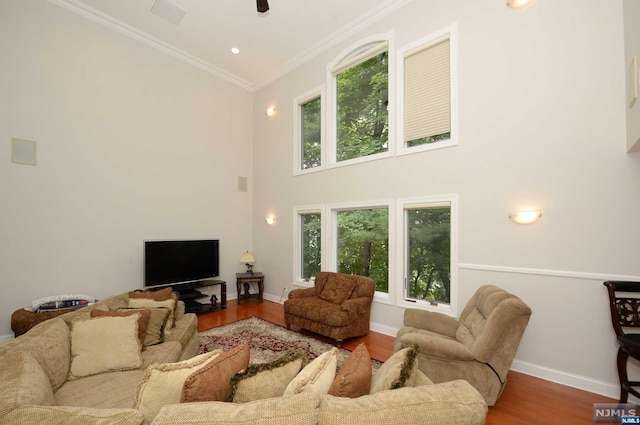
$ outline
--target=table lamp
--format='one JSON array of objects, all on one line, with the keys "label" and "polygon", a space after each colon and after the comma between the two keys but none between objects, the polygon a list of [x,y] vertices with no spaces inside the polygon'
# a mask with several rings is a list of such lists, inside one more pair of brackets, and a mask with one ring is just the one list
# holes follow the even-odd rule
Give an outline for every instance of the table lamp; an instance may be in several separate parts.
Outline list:
[{"label": "table lamp", "polygon": [[245,263],[246,267],[247,267],[246,274],[253,274],[253,263],[255,263],[255,259],[252,253],[251,253],[247,251],[241,255],[240,261],[241,263]]}]

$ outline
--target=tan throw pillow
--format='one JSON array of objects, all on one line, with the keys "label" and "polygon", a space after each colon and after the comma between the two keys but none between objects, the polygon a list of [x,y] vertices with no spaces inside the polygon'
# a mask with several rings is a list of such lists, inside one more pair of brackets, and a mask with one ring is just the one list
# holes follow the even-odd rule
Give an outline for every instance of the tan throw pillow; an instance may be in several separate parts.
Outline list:
[{"label": "tan throw pillow", "polygon": [[144,350],[144,345],[147,327],[148,327],[150,316],[150,310],[131,310],[109,311],[104,311],[95,309],[91,311],[91,317],[124,317],[135,314],[139,315],[138,326],[138,338]]},{"label": "tan throw pillow", "polygon": [[337,359],[337,348],[333,347],[330,351],[323,353],[307,365],[288,385],[284,392],[284,395],[298,394],[304,392],[314,392],[320,395],[327,394],[330,387],[336,375]]},{"label": "tan throw pillow", "polygon": [[186,379],[194,372],[205,365],[209,361],[221,354],[221,350],[216,350],[211,352],[199,355],[190,359],[175,363],[157,364],[150,365],[145,372],[143,379],[138,388],[134,408],[140,410],[143,414],[145,418],[145,423],[151,423],[160,409],[165,405],[170,404],[179,403],[181,398],[182,389]]},{"label": "tan throw pillow", "polygon": [[204,366],[199,369],[188,376],[184,383],[182,390],[181,402],[218,401],[228,401],[229,393],[229,381],[234,375],[247,367],[249,363],[250,352],[250,348],[248,344],[242,344],[224,352],[210,361]]},{"label": "tan throw pillow", "polygon": [[229,400],[238,403],[244,403],[269,398],[278,397],[282,396],[287,386],[290,382],[299,372],[306,358],[306,353],[301,349],[296,349],[288,352],[272,362],[249,365],[243,372],[239,372],[230,380],[229,387]]},{"label": "tan throw pillow", "polygon": [[164,332],[170,311],[165,308],[134,309],[125,308],[117,310],[115,311],[122,312],[130,311],[131,312],[150,311],[149,320],[147,327],[143,344],[146,347],[164,342]]},{"label": "tan throw pillow", "polygon": [[101,317],[75,322],[71,334],[71,349],[72,359],[70,373],[70,379],[111,371],[115,371],[135,369],[142,365],[141,347],[138,338],[138,315],[123,317]]},{"label": "tan throw pillow", "polygon": [[165,332],[174,326],[174,312],[176,304],[176,299],[170,299],[162,301],[155,301],[151,299],[141,298],[129,298],[128,308],[164,308],[169,309],[170,312],[165,326]]},{"label": "tan throw pillow", "polygon": [[361,343],[349,356],[340,369],[327,394],[335,396],[355,398],[369,394],[371,386],[372,374],[372,366],[370,356],[365,344]]},{"label": "tan throw pillow", "polygon": [[128,294],[129,298],[139,298],[150,299],[156,301],[163,301],[171,299],[174,297],[172,288],[168,287],[163,289],[155,291],[144,291],[140,290],[136,291],[130,291]]},{"label": "tan throw pillow", "polygon": [[341,304],[350,297],[356,287],[356,283],[354,280],[344,276],[339,276],[335,274],[330,274],[327,279],[327,281],[319,295],[320,298],[336,304]]},{"label": "tan throw pillow", "polygon": [[374,394],[380,391],[414,386],[417,375],[418,366],[417,355],[419,351],[419,346],[415,343],[413,346],[405,348],[395,353],[373,374],[370,394]]}]

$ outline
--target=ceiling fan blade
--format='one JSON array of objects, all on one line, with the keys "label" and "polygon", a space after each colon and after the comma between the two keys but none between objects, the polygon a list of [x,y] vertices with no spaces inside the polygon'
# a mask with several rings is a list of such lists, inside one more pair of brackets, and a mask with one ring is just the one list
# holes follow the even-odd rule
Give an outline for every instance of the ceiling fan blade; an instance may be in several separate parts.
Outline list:
[{"label": "ceiling fan blade", "polygon": [[257,11],[261,13],[266,13],[269,9],[268,0],[256,0],[257,2]]}]

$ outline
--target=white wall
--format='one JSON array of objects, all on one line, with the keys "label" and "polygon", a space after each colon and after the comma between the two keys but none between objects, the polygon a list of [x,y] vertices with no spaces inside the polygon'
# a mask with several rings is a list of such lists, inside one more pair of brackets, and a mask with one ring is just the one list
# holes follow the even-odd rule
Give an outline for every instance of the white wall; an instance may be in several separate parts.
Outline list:
[{"label": "white wall", "polygon": [[[627,101],[630,101],[630,95],[633,91],[633,79],[635,78],[636,85],[640,85],[640,79],[630,71],[630,65],[634,56],[640,61],[640,29],[637,24],[640,13],[640,2],[632,0],[624,0],[624,25],[625,47],[625,63],[627,66]],[[627,118],[627,146],[629,151],[635,152],[640,151],[640,100],[636,100],[632,107],[627,107],[626,120]],[[640,63],[638,63],[638,71],[640,71]]]},{"label": "white wall", "polygon": [[[640,208],[640,154],[626,154],[625,93],[625,62],[622,1],[576,0],[537,1],[523,10],[511,10],[501,1],[435,0],[414,2],[356,34],[257,92],[254,100],[255,158],[254,252],[258,261],[256,268],[266,273],[265,290],[277,302],[285,285],[292,286],[293,266],[293,206],[455,193],[459,195],[459,298],[460,309],[479,285],[495,283],[519,295],[534,311],[513,368],[546,378],[617,397],[616,346],[602,281],[608,279],[640,279],[638,212]],[[326,66],[345,48],[365,36],[392,30],[397,48],[455,22],[458,29],[460,143],[458,147],[393,158],[301,176],[292,177],[293,98],[324,83]],[[375,303],[372,318],[374,329],[393,331],[402,325],[403,309]],[[541,222],[522,227],[507,220],[508,211],[536,205],[544,211]],[[274,119],[266,118],[263,111],[273,102],[279,110]],[[264,224],[264,217],[271,212],[279,218],[275,227]]]},{"label": "white wall", "polygon": [[[242,251],[251,248],[252,130],[252,94],[43,0],[3,0],[0,4],[0,174],[1,211],[0,216],[0,336],[10,335],[10,316],[14,310],[29,305],[33,299],[56,294],[81,293],[100,298],[142,286],[143,239],[219,238],[221,242],[221,276],[231,283],[235,273],[243,268],[237,261]],[[11,137],[38,141],[38,165],[34,167],[10,163]],[[249,193],[236,191],[238,175],[249,177]]]}]

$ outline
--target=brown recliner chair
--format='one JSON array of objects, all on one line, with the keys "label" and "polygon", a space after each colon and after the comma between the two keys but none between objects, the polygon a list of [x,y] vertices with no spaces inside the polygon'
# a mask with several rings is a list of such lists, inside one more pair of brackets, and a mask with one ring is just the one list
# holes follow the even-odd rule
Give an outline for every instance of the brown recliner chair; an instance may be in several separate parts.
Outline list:
[{"label": "brown recliner chair", "polygon": [[284,304],[284,318],[287,329],[293,325],[333,339],[339,348],[343,340],[348,338],[365,335],[369,332],[370,320],[370,311],[375,289],[375,282],[368,277],[330,272],[320,272],[316,275],[314,287],[292,290]]},{"label": "brown recliner chair", "polygon": [[466,380],[480,392],[489,406],[494,405],[504,389],[508,372],[531,314],[531,309],[517,297],[498,287],[491,285],[486,285],[479,288],[466,305],[458,320],[444,314],[414,309],[406,309],[404,317],[404,327],[399,330],[394,347],[394,352],[417,343],[420,347],[418,367],[435,383],[462,379]]}]

